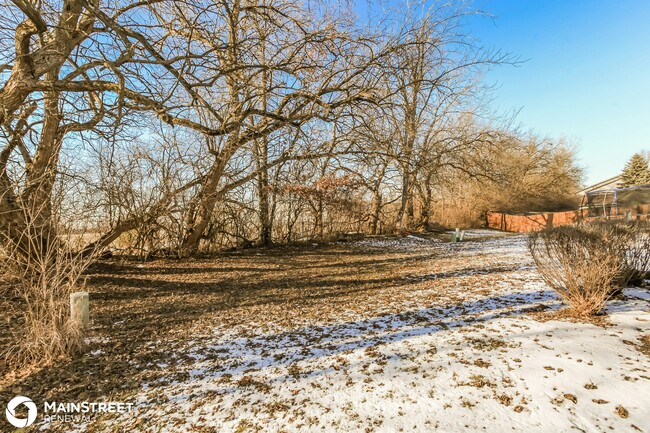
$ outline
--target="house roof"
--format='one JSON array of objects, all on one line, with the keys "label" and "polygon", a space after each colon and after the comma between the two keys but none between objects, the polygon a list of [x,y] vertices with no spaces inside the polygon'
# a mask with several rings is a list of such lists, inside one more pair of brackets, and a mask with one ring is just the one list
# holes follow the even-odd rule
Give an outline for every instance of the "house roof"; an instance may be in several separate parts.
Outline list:
[{"label": "house roof", "polygon": [[611,190],[619,188],[621,185],[622,179],[620,174],[613,177],[602,181],[582,189],[575,194],[578,195],[583,195],[589,192],[600,190]]}]

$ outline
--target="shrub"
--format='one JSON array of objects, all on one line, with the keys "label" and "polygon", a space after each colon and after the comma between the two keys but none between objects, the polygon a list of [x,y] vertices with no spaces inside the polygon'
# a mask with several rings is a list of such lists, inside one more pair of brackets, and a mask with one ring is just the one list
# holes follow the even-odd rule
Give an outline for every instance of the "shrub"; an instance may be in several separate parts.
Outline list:
[{"label": "shrub", "polygon": [[66,241],[60,234],[56,234],[54,229],[41,227],[28,223],[20,233],[2,235],[2,245],[0,249],[0,274],[5,283],[14,294],[14,305],[19,311],[19,318],[12,324],[11,331],[13,343],[1,353],[11,368],[36,365],[45,366],[60,358],[69,356],[81,349],[83,342],[80,324],[70,318],[69,301],[70,294],[83,289],[83,283],[79,284],[81,275],[93,259],[94,252],[73,252]]},{"label": "shrub", "polygon": [[584,227],[601,235],[613,253],[618,254],[623,267],[614,282],[612,289],[612,295],[620,295],[623,289],[629,285],[638,285],[643,282],[650,267],[650,230],[645,222],[601,221],[590,223]]},{"label": "shrub", "polygon": [[529,248],[543,280],[560,295],[564,302],[568,304],[575,314],[581,316],[592,315],[601,311],[607,299],[612,296],[612,288],[619,283],[625,264],[621,257],[628,237],[619,237],[613,227],[563,226],[544,230],[531,234],[529,238]]},{"label": "shrub", "polygon": [[625,258],[625,272],[621,287],[626,287],[629,285],[640,285],[646,277],[650,267],[650,231],[647,224],[637,223],[631,226],[635,237],[627,244]]}]

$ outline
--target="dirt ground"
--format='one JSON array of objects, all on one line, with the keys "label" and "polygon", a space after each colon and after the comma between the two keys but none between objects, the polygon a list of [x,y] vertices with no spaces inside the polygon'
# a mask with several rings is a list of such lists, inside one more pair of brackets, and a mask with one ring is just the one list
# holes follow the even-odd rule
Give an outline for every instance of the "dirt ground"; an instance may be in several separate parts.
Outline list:
[{"label": "dirt ground", "polygon": [[[42,398],[61,400],[72,397],[98,397],[124,389],[122,374],[133,378],[137,384],[139,372],[130,367],[130,360],[165,359],[164,347],[143,348],[143,344],[158,340],[170,343],[183,340],[197,328],[215,326],[233,326],[248,322],[256,323],[261,320],[289,326],[300,320],[336,321],[341,309],[372,314],[369,304],[379,304],[383,308],[377,297],[403,287],[415,288],[411,276],[438,269],[446,263],[434,263],[435,251],[421,251],[419,241],[410,246],[398,238],[382,237],[382,241],[394,241],[407,246],[397,249],[368,248],[348,243],[323,244],[313,243],[229,252],[202,259],[165,259],[144,261],[133,259],[118,259],[104,260],[92,266],[87,273],[87,286],[91,300],[91,326],[88,337],[88,353],[99,349],[106,355],[91,363],[85,358],[24,378],[0,368],[5,381],[0,392],[12,387]],[[4,299],[0,347],[12,344],[9,326],[18,316],[14,300]],[[98,373],[115,380],[96,385],[94,378]],[[61,382],[52,390],[52,383]]]},{"label": "dirt ground", "polygon": [[[425,329],[476,326],[504,317],[520,316],[534,322],[535,314],[560,308],[555,294],[543,285],[520,247],[514,254],[507,253],[515,241],[522,245],[522,238],[478,231],[461,244],[442,243],[441,239],[381,238],[327,245],[310,244],[233,252],[205,259],[140,261],[114,260],[99,262],[89,270],[87,283],[91,301],[91,321],[86,354],[70,362],[62,362],[50,368],[16,374],[5,371],[0,387],[0,401],[5,402],[15,394],[27,395],[39,404],[44,401],[118,401],[155,402],[152,392],[159,397],[183,383],[196,383],[196,366],[210,360],[210,366],[198,375],[222,381],[237,370],[236,385],[248,391],[229,403],[229,416],[218,419],[223,429],[209,429],[217,424],[204,419],[174,429],[167,421],[154,429],[147,421],[111,423],[100,420],[77,428],[81,431],[249,431],[264,430],[253,421],[260,415],[250,408],[237,411],[237,405],[248,405],[253,395],[268,394],[274,385],[254,373],[266,365],[279,366],[299,378],[299,362],[310,357],[288,352],[299,349],[303,354],[319,346],[324,356],[344,356],[352,349],[374,350],[374,346],[394,342],[400,327],[410,334],[416,325]],[[263,347],[253,355],[264,360],[256,365],[232,364],[240,354],[227,359],[219,355],[232,349],[222,344],[224,334],[246,340],[246,347]],[[502,339],[469,335],[463,344],[486,351],[510,345]],[[353,427],[333,422],[329,427],[371,431],[401,425],[368,419]],[[351,327],[369,334],[364,343],[331,350],[330,346],[350,336]],[[527,401],[495,391],[492,397],[516,413],[523,411]],[[292,333],[309,336],[298,346],[258,339],[260,335],[280,335],[292,337]],[[472,374],[458,385],[496,389],[488,377]],[[264,416],[290,413],[293,406],[285,401],[265,408]],[[459,366],[466,362],[477,368],[490,366],[494,359],[459,357]],[[392,330],[391,337],[382,340],[366,330]],[[3,310],[4,324],[10,323],[15,312]],[[59,423],[47,431],[68,431],[70,427]],[[647,338],[631,345],[647,351]],[[302,427],[290,417],[282,427]],[[194,407],[217,403],[198,399]],[[174,396],[166,395],[156,404],[163,405]],[[648,390],[647,371],[640,379]],[[182,389],[176,395],[192,394],[192,390]],[[460,402],[466,410],[474,403]],[[0,344],[11,344],[5,335]],[[239,420],[236,413],[248,414]],[[147,419],[160,415],[150,412]]]}]

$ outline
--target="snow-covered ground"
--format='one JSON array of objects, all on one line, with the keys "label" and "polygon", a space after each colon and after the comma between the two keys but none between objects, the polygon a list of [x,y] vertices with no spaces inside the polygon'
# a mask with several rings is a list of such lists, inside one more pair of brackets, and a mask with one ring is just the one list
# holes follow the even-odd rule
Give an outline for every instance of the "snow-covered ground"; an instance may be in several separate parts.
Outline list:
[{"label": "snow-covered ground", "polygon": [[[194,360],[168,376],[145,384],[133,398],[137,403],[136,413],[121,417],[104,417],[93,426],[99,431],[122,431],[309,432],[559,432],[650,431],[650,358],[638,350],[640,336],[650,333],[650,302],[647,290],[627,290],[628,300],[609,303],[608,326],[560,320],[541,321],[536,311],[552,311],[561,307],[555,295],[539,278],[526,251],[524,236],[500,236],[488,241],[453,244],[411,238],[359,241],[352,248],[423,249],[441,266],[441,271],[409,276],[415,284],[426,284],[416,292],[400,286],[401,293],[378,293],[376,300],[368,301],[367,313],[343,309],[336,320],[324,323],[302,316],[297,309],[291,326],[262,317],[251,323],[207,329],[197,328],[192,339],[178,343],[175,352]],[[434,284],[445,279],[446,285]]]},{"label": "snow-covered ground", "polygon": [[404,250],[418,248],[440,242],[438,239],[427,239],[413,235],[409,235],[404,237],[392,237],[382,236],[370,237],[355,242],[351,245],[356,248],[379,249]]}]

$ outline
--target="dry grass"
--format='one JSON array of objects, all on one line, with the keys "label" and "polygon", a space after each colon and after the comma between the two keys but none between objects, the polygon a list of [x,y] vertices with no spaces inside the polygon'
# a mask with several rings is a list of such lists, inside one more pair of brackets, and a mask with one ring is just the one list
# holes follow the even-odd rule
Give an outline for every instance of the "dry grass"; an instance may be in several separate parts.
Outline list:
[{"label": "dry grass", "polygon": [[628,418],[629,414],[628,410],[622,406],[620,405],[618,405],[615,410],[615,412],[619,417],[624,418]]},{"label": "dry grass", "polygon": [[639,351],[650,357],[650,334],[644,336],[640,338],[641,343],[638,347]]},{"label": "dry grass", "polygon": [[4,235],[0,254],[2,283],[5,296],[16,300],[18,314],[14,315],[10,327],[11,338],[15,343],[1,352],[4,362],[11,368],[15,369],[33,366],[45,366],[79,351],[82,346],[82,330],[80,324],[70,318],[69,301],[70,294],[84,289],[80,279],[81,275],[93,260],[93,254],[72,253],[66,240],[56,234],[54,229],[39,227],[29,224],[19,236]]}]

